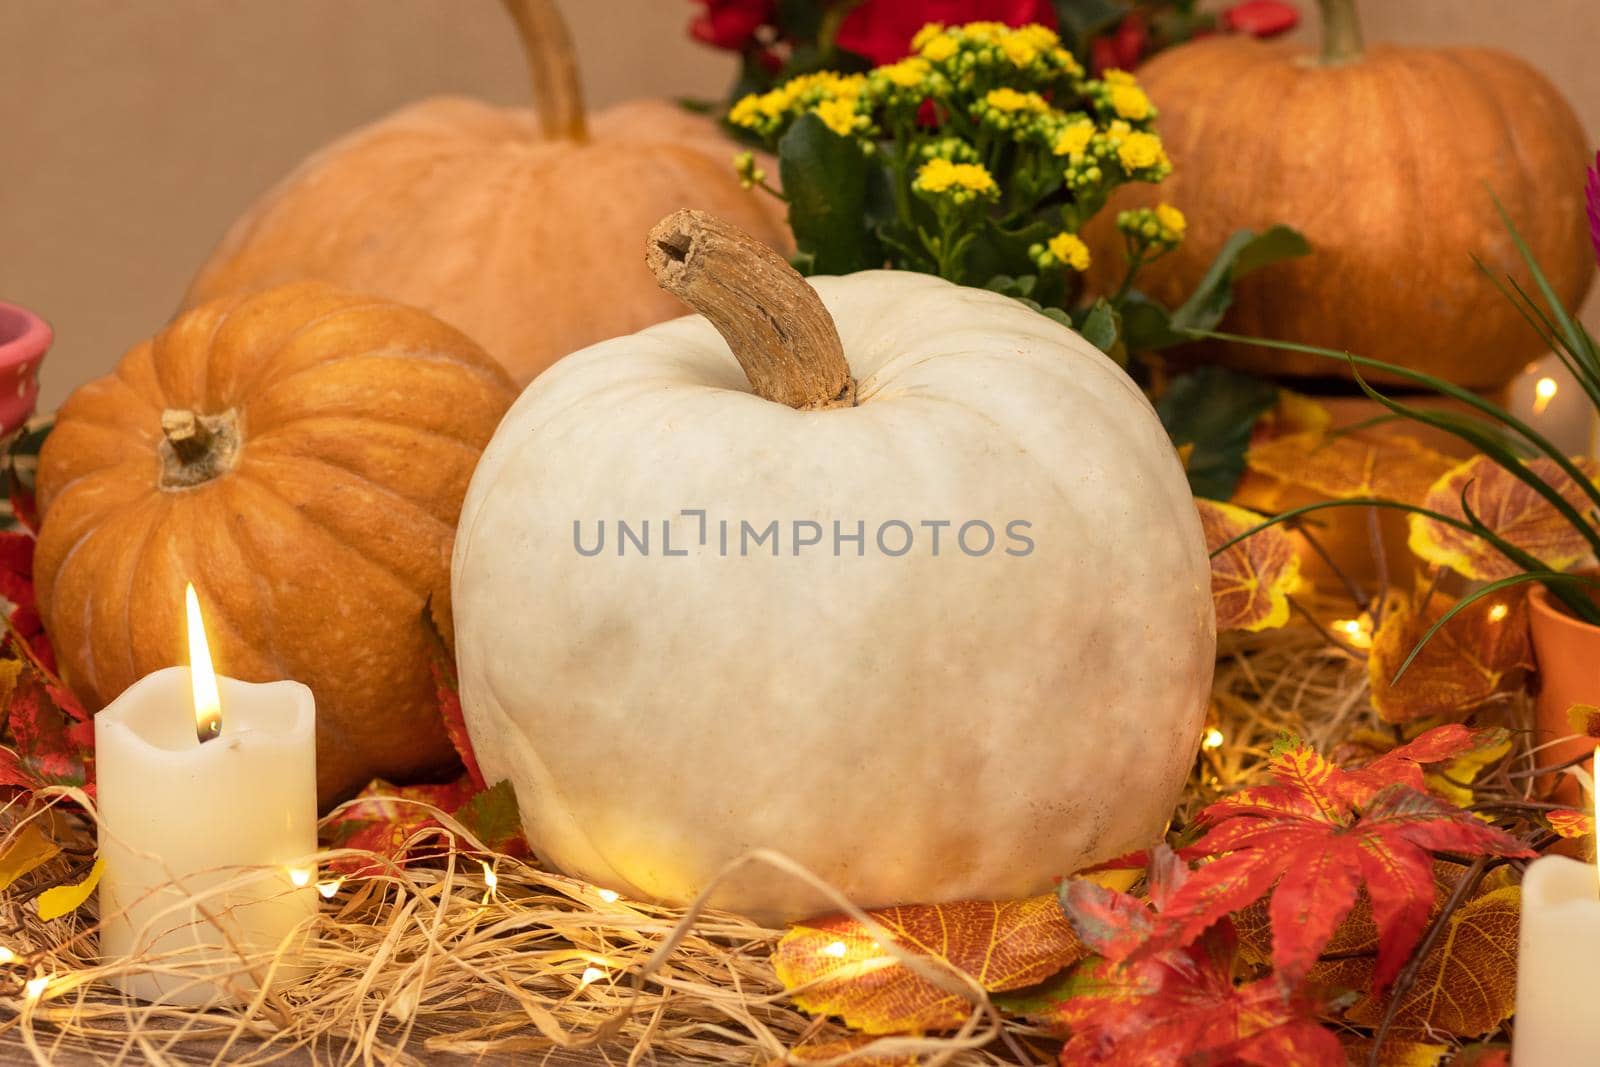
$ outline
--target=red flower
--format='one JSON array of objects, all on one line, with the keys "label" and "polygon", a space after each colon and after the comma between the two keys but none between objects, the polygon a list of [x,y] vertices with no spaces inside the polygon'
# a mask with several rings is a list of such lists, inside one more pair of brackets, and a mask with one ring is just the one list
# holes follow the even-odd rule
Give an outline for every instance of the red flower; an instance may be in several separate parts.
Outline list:
[{"label": "red flower", "polygon": [[1596,153],[1596,166],[1587,170],[1586,193],[1586,207],[1591,239],[1598,260],[1600,257],[1600,153]]},{"label": "red flower", "polygon": [[1231,31],[1245,33],[1258,38],[1272,38],[1288,32],[1298,26],[1299,12],[1294,6],[1281,0],[1245,0],[1232,6],[1221,12],[1221,25]]},{"label": "red flower", "polygon": [[998,21],[1014,27],[1036,22],[1055,29],[1056,17],[1050,0],[866,0],[851,11],[842,23],[836,37],[838,47],[865,57],[877,65],[893,62],[908,55],[912,38],[923,25],[934,22],[950,25],[979,21]]},{"label": "red flower", "polygon": [[737,51],[741,51],[755,40],[757,31],[776,17],[776,0],[695,0],[706,9],[692,20],[689,31],[694,38],[714,47]]},{"label": "red flower", "polygon": [[1097,76],[1108,69],[1133,70],[1145,54],[1150,41],[1148,26],[1144,15],[1140,12],[1134,12],[1123,18],[1114,31],[1096,37],[1091,44],[1091,68]]}]

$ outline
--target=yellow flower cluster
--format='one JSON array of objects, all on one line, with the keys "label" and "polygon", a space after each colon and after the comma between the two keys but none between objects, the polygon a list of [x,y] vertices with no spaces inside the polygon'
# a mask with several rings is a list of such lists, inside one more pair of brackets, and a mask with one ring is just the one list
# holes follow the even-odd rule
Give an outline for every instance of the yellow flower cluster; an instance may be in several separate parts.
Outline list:
[{"label": "yellow flower cluster", "polygon": [[1148,96],[1140,86],[1134,76],[1123,71],[1114,69],[1104,72],[1100,89],[1094,93],[1103,108],[1120,119],[1138,122],[1147,121],[1155,117],[1156,112]]},{"label": "yellow flower cluster", "polygon": [[729,112],[728,119],[731,123],[765,137],[773,136],[791,120],[808,111],[815,112],[833,130],[844,137],[871,129],[870,102],[863,97],[868,78],[860,74],[843,75],[828,70],[799,76],[766,93],[748,95],[737,102]]},{"label": "yellow flower cluster", "polygon": [[765,181],[766,173],[758,164],[753,153],[748,150],[734,155],[733,162],[735,171],[743,188],[750,189]]},{"label": "yellow flower cluster", "polygon": [[998,22],[973,22],[959,26],[947,27],[938,23],[927,24],[913,37],[912,50],[916,56],[947,68],[945,72],[968,84],[980,71],[1011,72],[1043,86],[1064,78],[1082,79],[1083,69],[1072,54],[1061,46],[1058,34],[1042,25],[1032,24],[1014,28]]},{"label": "yellow flower cluster", "polygon": [[1117,228],[1137,244],[1157,253],[1173,248],[1182,242],[1187,232],[1187,219],[1180,210],[1166,203],[1160,203],[1155,208],[1136,209],[1119,212],[1116,220]]},{"label": "yellow flower cluster", "polygon": [[1042,268],[1062,266],[1081,273],[1089,269],[1091,256],[1087,245],[1075,234],[1068,232],[1060,232],[1053,237],[1045,244],[1032,246],[1029,251],[1033,259]]},{"label": "yellow flower cluster", "polygon": [[963,205],[978,200],[992,200],[998,197],[998,187],[990,172],[978,163],[955,163],[947,159],[936,157],[923,164],[918,170],[912,185],[913,190],[931,198],[941,198],[955,205]]}]

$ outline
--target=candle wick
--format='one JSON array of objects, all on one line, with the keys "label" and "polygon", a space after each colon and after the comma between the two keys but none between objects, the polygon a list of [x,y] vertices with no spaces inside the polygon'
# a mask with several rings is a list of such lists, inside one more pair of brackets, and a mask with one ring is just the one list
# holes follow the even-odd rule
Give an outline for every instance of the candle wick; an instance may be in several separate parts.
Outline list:
[{"label": "candle wick", "polygon": [[222,724],[220,715],[212,715],[197,721],[196,726],[198,740],[202,743],[214,740],[220,736]]}]

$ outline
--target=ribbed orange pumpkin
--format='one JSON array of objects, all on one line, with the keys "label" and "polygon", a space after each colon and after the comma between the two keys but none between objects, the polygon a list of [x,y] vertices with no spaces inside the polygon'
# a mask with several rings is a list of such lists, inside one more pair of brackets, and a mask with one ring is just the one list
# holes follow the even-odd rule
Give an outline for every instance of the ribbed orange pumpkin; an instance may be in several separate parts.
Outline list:
[{"label": "ribbed orange pumpkin", "polygon": [[571,43],[552,0],[506,0],[526,44],[538,112],[501,109],[467,98],[422,100],[341,139],[308,158],[233,225],[190,286],[187,307],[221,295],[310,276],[426,308],[481,342],[522,385],[563,354],[688,311],[655,285],[638,252],[638,242],[661,217],[681,207],[699,207],[730,220],[773,247],[788,248],[788,232],[772,198],[742,189],[730,163],[736,149],[710,121],[663,101],[627,103],[585,120]]},{"label": "ribbed orange pumpkin", "polygon": [[197,307],[127,354],[111,375],[81,386],[66,402],[40,456],[37,491],[43,518],[34,567],[40,610],[67,681],[92,709],[103,706],[139,677],[185,658],[183,586],[191,580],[201,595],[218,670],[245,680],[298,679],[316,695],[319,793],[324,806],[380,776],[401,780],[449,764],[452,756],[431,685],[427,605],[447,614],[450,551],[459,508],[478,456],[516,392],[504,372],[475,342],[423,311],[306,282]]},{"label": "ribbed orange pumpkin", "polygon": [[[1225,324],[1231,331],[1355,351],[1486,389],[1503,385],[1544,348],[1510,302],[1500,298],[1472,260],[1476,255],[1495,273],[1524,273],[1488,193],[1493,189],[1514,219],[1568,307],[1582,298],[1595,265],[1585,234],[1582,190],[1589,145],[1571,109],[1548,79],[1512,55],[1481,48],[1362,47],[1353,0],[1322,0],[1324,45],[1321,56],[1298,45],[1231,36],[1206,38],[1165,52],[1140,70],[1140,79],[1160,110],[1159,126],[1176,171],[1160,188],[1127,186],[1107,213],[1164,199],[1186,212],[1190,229],[1184,245],[1140,274],[1140,287],[1173,306],[1190,293],[1225,240],[1236,230],[1288,223],[1305,233],[1314,254],[1244,278]],[[1218,358],[1237,367],[1267,374],[1328,376],[1337,369],[1325,359],[1257,348],[1227,347]],[[1106,222],[1096,232],[1106,271],[1121,271],[1120,242]]]}]

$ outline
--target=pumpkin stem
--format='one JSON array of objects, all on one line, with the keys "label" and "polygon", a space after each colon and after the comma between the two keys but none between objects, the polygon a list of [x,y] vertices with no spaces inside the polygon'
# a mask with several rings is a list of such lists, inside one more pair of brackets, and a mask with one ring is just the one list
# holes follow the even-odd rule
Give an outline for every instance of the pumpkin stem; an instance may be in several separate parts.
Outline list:
[{"label": "pumpkin stem", "polygon": [[1328,66],[1346,64],[1360,59],[1364,51],[1364,43],[1356,0],[1318,0],[1322,26],[1322,42],[1321,63]]},{"label": "pumpkin stem", "polygon": [[659,222],[649,235],[645,258],[660,287],[703,314],[727,342],[757,396],[803,411],[854,406],[857,389],[833,320],[815,291],[779,254],[730,223],[700,211],[682,209]]},{"label": "pumpkin stem", "polygon": [[503,0],[505,8],[516,25],[529,67],[535,107],[543,135],[548,139],[582,141],[588,138],[582,91],[575,51],[569,31],[554,0]]},{"label": "pumpkin stem", "polygon": [[200,415],[190,410],[167,409],[161,415],[162,442],[159,449],[162,465],[160,484],[163,489],[192,487],[215,478],[232,469],[237,459],[239,440],[236,414],[231,410],[215,416]]}]

